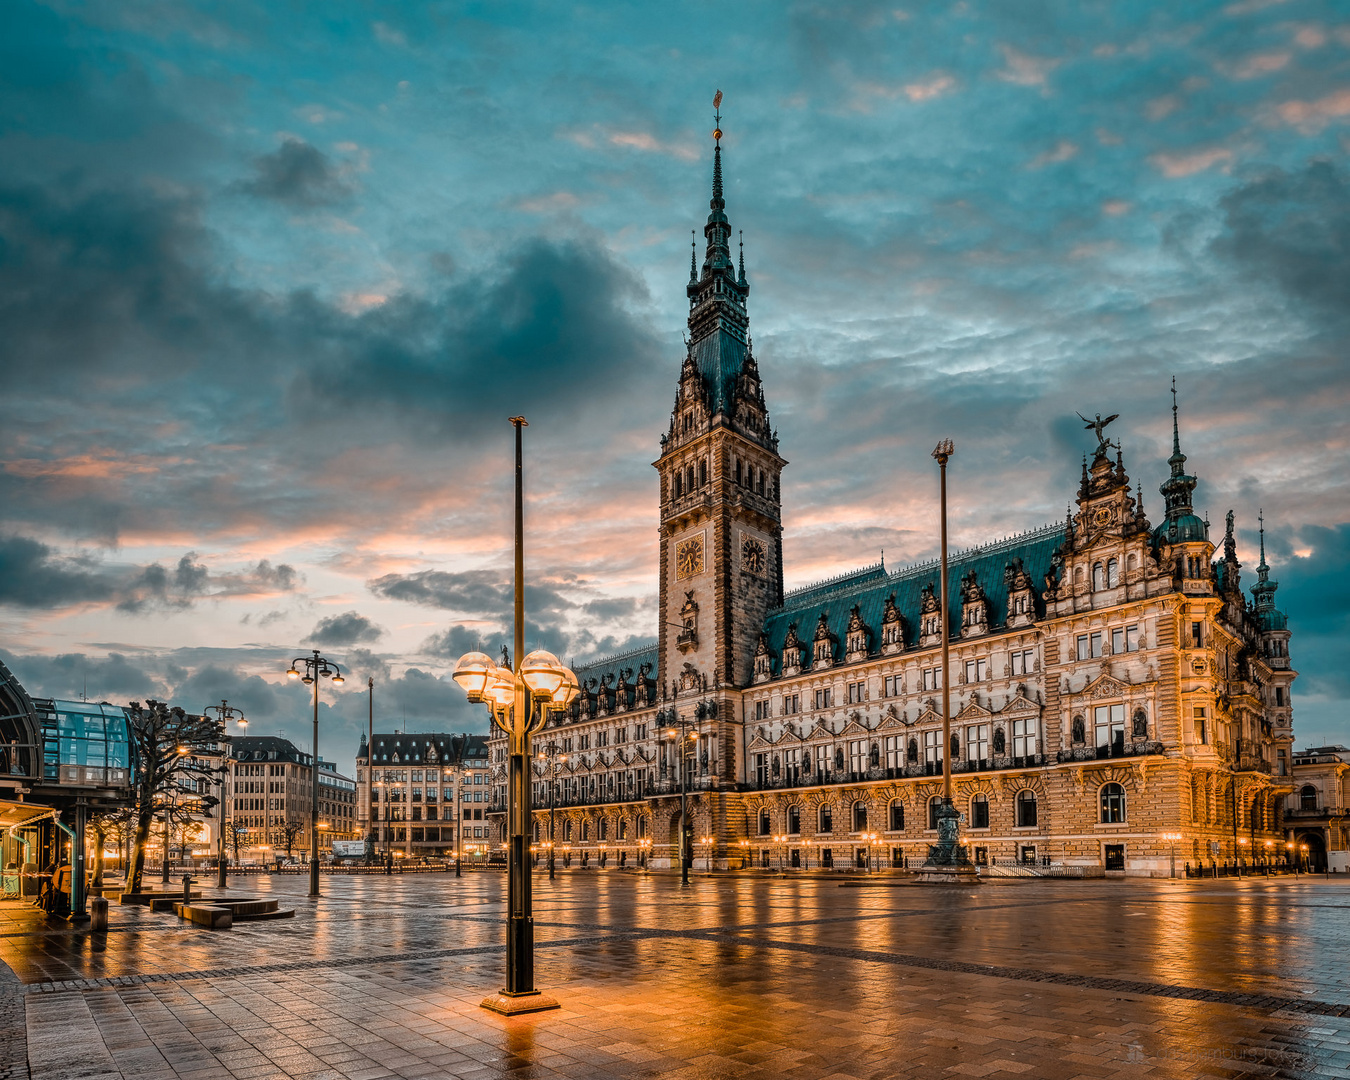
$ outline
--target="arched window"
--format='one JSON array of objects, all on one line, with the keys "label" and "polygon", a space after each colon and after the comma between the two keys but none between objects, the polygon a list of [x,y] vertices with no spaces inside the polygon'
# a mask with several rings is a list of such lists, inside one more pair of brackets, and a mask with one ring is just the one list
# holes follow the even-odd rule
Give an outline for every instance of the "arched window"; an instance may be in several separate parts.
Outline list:
[{"label": "arched window", "polygon": [[853,804],[852,813],[853,831],[858,832],[867,830],[867,807],[865,802],[858,801]]},{"label": "arched window", "polygon": [[928,808],[928,828],[931,830],[936,830],[938,826],[938,813],[939,809],[942,804],[942,800],[940,796],[935,796],[929,799]]},{"label": "arched window", "polygon": [[1029,789],[1024,789],[1018,792],[1015,802],[1016,827],[1032,827],[1037,825],[1037,801],[1035,792]]},{"label": "arched window", "polygon": [[564,842],[571,842],[573,835],[573,822],[570,820],[565,820],[564,822],[563,835]]},{"label": "arched window", "polygon": [[704,461],[700,461],[698,468],[698,482],[700,487],[706,485],[707,479],[707,464],[705,459]]},{"label": "arched window", "polygon": [[791,835],[797,835],[801,833],[800,820],[800,807],[793,805],[787,809],[787,832]]},{"label": "arched window", "polygon": [[619,819],[618,838],[619,840],[623,840],[627,839],[628,833],[628,822],[626,818]]},{"label": "arched window", "polygon": [[971,797],[970,808],[970,828],[980,829],[989,827],[989,805],[987,797],[981,793]]},{"label": "arched window", "polygon": [[1103,564],[1099,562],[1093,565],[1092,570],[1092,589],[1095,591],[1105,588],[1105,578]]},{"label": "arched window", "polygon": [[1073,717],[1071,728],[1072,743],[1080,745],[1085,743],[1085,719],[1080,715]]},{"label": "arched window", "polygon": [[1107,588],[1113,588],[1119,585],[1119,567],[1117,558],[1110,558],[1107,563],[1106,570]]},{"label": "arched window", "polygon": [[687,488],[692,491],[695,486],[695,469],[693,464],[690,464],[687,468]]},{"label": "arched window", "polygon": [[1317,801],[1318,791],[1313,785],[1306,785],[1301,788],[1300,795],[1300,810],[1315,810],[1318,808]]},{"label": "arched window", "polygon": [[673,496],[677,498],[682,495],[682,471],[678,471],[674,474],[673,481]]},{"label": "arched window", "polygon": [[768,809],[761,809],[759,813],[758,824],[759,835],[766,836],[771,833],[771,824],[770,813]]},{"label": "arched window", "polygon": [[734,466],[734,480],[737,485],[743,485],[743,468],[740,460],[736,458]]},{"label": "arched window", "polygon": [[889,827],[891,831],[901,831],[905,828],[904,821],[904,804],[899,800],[893,800],[889,806]]},{"label": "arched window", "polygon": [[637,835],[640,839],[646,836],[646,827],[647,821],[646,817],[639,817],[637,820]]},{"label": "arched window", "polygon": [[818,813],[819,825],[819,832],[824,833],[829,833],[833,831],[832,818],[832,807],[827,804],[821,806]]},{"label": "arched window", "polygon": [[589,821],[583,821],[582,826],[582,834],[581,838],[583,842],[589,842],[590,838],[590,825]]},{"label": "arched window", "polygon": [[1084,580],[1084,568],[1080,565],[1075,568],[1074,575],[1075,583],[1081,585]]},{"label": "arched window", "polygon": [[1100,791],[1100,822],[1108,824],[1123,823],[1126,819],[1125,791],[1120,784],[1112,782],[1104,785]]},{"label": "arched window", "polygon": [[600,841],[604,841],[608,839],[608,820],[603,819],[599,822],[598,833],[598,838]]}]

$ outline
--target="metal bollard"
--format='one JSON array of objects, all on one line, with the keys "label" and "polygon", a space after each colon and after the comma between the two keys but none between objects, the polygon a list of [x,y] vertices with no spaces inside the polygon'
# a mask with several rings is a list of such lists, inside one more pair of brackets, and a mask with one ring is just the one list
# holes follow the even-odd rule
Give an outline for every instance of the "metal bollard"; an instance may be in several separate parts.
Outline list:
[{"label": "metal bollard", "polygon": [[188,875],[184,875],[182,879],[183,891],[183,903],[188,905],[191,901],[191,890],[192,878]]},{"label": "metal bollard", "polygon": [[91,931],[106,931],[108,927],[108,918],[109,902],[106,897],[100,896],[91,899],[90,904],[91,921],[90,926]]}]

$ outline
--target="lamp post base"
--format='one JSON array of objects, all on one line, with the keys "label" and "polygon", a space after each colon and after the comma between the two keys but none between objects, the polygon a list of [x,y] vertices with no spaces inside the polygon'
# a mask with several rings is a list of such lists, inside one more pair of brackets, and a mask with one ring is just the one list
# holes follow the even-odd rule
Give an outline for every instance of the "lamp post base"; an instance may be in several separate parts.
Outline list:
[{"label": "lamp post base", "polygon": [[502,989],[497,993],[489,996],[480,1003],[480,1007],[508,1016],[545,1011],[562,1007],[557,1000],[539,991],[512,994]]},{"label": "lamp post base", "polygon": [[960,814],[950,800],[945,800],[936,811],[938,842],[930,847],[928,858],[918,869],[916,877],[919,884],[947,884],[970,885],[982,883],[977,870],[969,860],[964,847],[959,842]]}]

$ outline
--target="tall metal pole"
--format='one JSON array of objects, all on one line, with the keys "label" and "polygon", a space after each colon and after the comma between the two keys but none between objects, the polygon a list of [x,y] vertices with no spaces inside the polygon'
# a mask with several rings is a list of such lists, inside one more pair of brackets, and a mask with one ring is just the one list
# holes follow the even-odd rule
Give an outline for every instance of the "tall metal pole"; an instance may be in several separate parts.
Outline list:
[{"label": "tall metal pole", "polygon": [[[368,720],[367,763],[366,772],[368,800],[367,811],[367,824],[368,830],[373,829],[374,825],[373,810],[374,806],[373,739],[373,691],[374,683],[373,676],[368,676],[369,713]],[[374,836],[368,836],[368,848],[370,853],[367,857],[368,861],[374,854]]]},{"label": "tall metal pole", "polygon": [[166,800],[165,809],[164,844],[162,863],[162,873],[161,882],[167,884],[170,880],[169,857],[170,831],[170,813],[169,804]]},{"label": "tall metal pole", "polygon": [[528,772],[529,738],[526,710],[533,708],[532,696],[520,675],[525,644],[524,554],[523,525],[523,428],[528,424],[523,416],[509,418],[515,429],[514,645],[513,668],[515,674],[514,717],[508,759],[508,809],[509,841],[507,975],[506,995],[533,994],[533,929],[527,845],[527,829],[530,817],[530,789]]},{"label": "tall metal pole", "polygon": [[[224,758],[222,769],[221,784],[219,846],[217,876],[217,888],[227,889],[226,846],[225,837],[227,824],[228,804],[230,800],[227,789],[231,766],[228,751],[228,739],[225,739]],[[226,721],[222,718],[222,729]]]},{"label": "tall metal pole", "polygon": [[951,759],[950,748],[951,726],[950,718],[948,552],[947,500],[946,487],[946,468],[951,445],[948,441],[940,445],[947,450],[935,454],[940,466],[940,495],[941,541],[940,572],[942,695],[943,739],[942,751],[943,769],[943,802],[950,806],[952,800]]},{"label": "tall metal pole", "polygon": [[550,881],[555,880],[555,819],[556,797],[556,766],[551,764],[549,822],[549,845],[548,868]]},{"label": "tall metal pole", "polygon": [[310,820],[310,843],[309,896],[317,898],[320,894],[319,886],[318,843],[319,799],[319,735],[318,714],[320,675],[318,659],[320,654],[317,648],[314,653],[313,736],[311,809]]},{"label": "tall metal pole", "polygon": [[689,861],[687,854],[688,834],[686,780],[687,772],[685,756],[685,730],[682,726],[677,728],[680,758],[679,763],[681,790],[680,833],[679,855],[681,863],[681,883],[686,886],[689,881]]}]

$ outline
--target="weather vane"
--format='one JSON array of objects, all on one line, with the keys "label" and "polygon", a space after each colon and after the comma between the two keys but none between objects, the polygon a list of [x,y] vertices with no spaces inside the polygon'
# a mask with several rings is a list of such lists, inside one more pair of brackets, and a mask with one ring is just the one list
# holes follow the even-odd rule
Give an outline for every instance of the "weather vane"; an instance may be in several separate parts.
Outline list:
[{"label": "weather vane", "polygon": [[720,128],[720,106],[723,96],[720,89],[716,91],[713,101],[715,112],[715,129],[713,133],[715,140],[719,142],[722,136],[722,132]]},{"label": "weather vane", "polygon": [[1114,414],[1104,419],[1097,412],[1095,420],[1090,420],[1080,414],[1076,414],[1085,424],[1086,429],[1094,430],[1098,440],[1098,445],[1095,452],[1095,456],[1100,457],[1105,456],[1109,450],[1114,444],[1104,436],[1105,427],[1118,418],[1119,414]]}]

